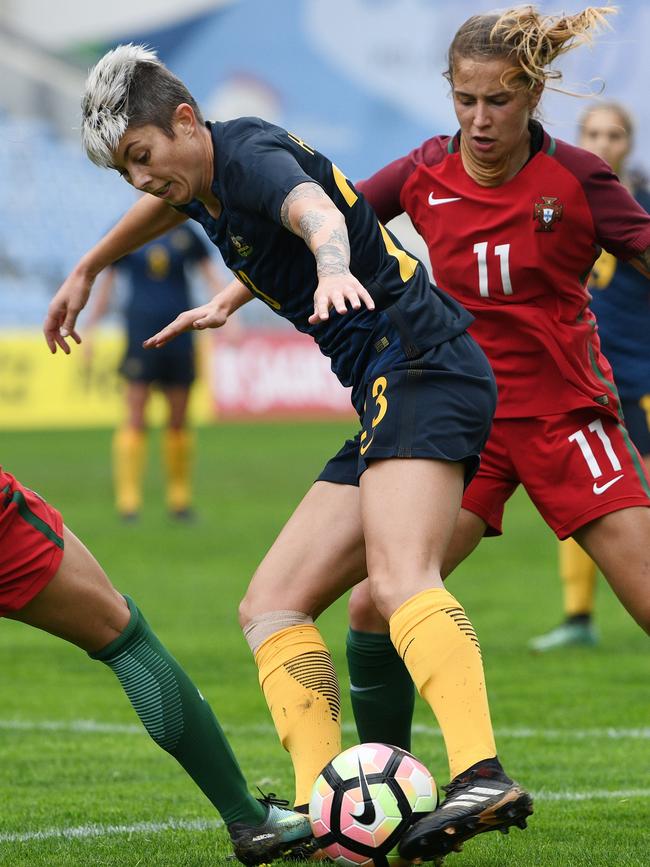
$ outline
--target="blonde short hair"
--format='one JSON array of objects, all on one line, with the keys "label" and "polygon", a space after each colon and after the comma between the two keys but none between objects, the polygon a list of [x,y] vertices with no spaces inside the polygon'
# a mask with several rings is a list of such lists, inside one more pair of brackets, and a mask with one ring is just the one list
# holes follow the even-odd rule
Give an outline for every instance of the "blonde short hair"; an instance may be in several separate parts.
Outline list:
[{"label": "blonde short hair", "polygon": [[172,119],[177,106],[185,102],[192,107],[200,123],[204,121],[195,100],[183,83],[166,68],[155,52],[146,46],[130,44],[120,45],[106,53],[89,72],[82,100],[82,145],[91,161],[102,167],[113,167],[113,155],[128,127],[151,124],[160,128],[169,136],[174,137]]}]

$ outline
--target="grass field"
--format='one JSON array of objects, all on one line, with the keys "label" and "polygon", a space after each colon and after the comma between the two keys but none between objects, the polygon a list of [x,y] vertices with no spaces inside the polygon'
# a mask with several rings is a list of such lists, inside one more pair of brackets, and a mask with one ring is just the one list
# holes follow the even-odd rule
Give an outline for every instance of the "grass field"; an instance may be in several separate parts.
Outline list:
[{"label": "grass field", "polygon": [[[518,494],[508,507],[505,539],[487,541],[448,583],[466,607],[481,640],[501,758],[508,769],[536,794],[536,809],[528,830],[505,837],[491,833],[466,845],[464,853],[448,858],[449,867],[650,865],[650,670],[647,641],[601,582],[597,606],[603,644],[598,649],[535,657],[525,652],[526,639],[555,624],[561,612],[553,539],[524,496]],[[171,525],[163,510],[157,462],[158,435],[153,435],[146,509],[138,526],[121,526],[114,517],[110,500],[109,431],[2,434],[2,465],[59,506],[71,528],[86,541],[119,588],[134,597],[154,627],[207,696],[230,737],[250,784],[290,797],[292,776],[288,758],[277,742],[257,684],[255,667],[236,623],[236,606],[247,579],[302,493],[350,428],[340,424],[228,426],[200,430],[197,481],[198,524],[190,526]],[[0,690],[0,866],[121,865],[209,867],[226,863],[228,841],[213,809],[176,764],[146,737],[112,673],[77,649],[22,625],[0,620],[0,652],[3,674]],[[413,748],[442,784],[447,782],[446,764],[432,715],[422,703],[418,704]],[[343,682],[345,745],[355,743],[345,685],[345,605],[341,601],[320,621]],[[328,544],[317,526],[313,544]]]}]

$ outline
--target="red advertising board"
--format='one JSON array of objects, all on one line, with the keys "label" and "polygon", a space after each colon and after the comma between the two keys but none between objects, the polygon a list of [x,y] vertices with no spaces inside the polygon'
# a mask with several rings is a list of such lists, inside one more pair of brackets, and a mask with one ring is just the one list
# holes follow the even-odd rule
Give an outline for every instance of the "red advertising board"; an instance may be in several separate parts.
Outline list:
[{"label": "red advertising board", "polygon": [[318,417],[355,415],[350,400],[350,389],[343,388],[331,370],[329,359],[322,355],[311,338],[296,331],[247,329],[235,341],[217,333],[210,353],[209,368],[210,387],[218,418],[273,417]]}]

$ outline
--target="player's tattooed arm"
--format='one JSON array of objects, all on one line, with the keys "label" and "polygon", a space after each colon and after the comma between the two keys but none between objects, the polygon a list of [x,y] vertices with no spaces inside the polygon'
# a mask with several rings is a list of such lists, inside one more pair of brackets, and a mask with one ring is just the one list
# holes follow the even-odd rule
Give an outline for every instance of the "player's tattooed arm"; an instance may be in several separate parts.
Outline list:
[{"label": "player's tattooed arm", "polygon": [[314,253],[317,264],[317,271],[320,276],[343,274],[349,272],[350,248],[347,233],[333,229],[329,236],[328,240],[316,247]]},{"label": "player's tattooed arm", "polygon": [[288,194],[281,208],[281,221],[286,228],[303,239],[314,255],[319,277],[349,273],[350,249],[347,229],[343,215],[319,185],[314,183],[305,183],[297,186]]},{"label": "player's tattooed arm", "polygon": [[318,184],[307,182],[296,186],[288,193],[282,205],[280,215],[283,226],[293,233],[303,236],[298,220],[302,214],[302,209],[299,205],[317,206],[327,203],[333,204],[323,189]]},{"label": "player's tattooed arm", "polygon": [[646,248],[643,252],[631,258],[630,263],[636,267],[643,275],[650,279],[650,248]]},{"label": "player's tattooed arm", "polygon": [[350,271],[350,243],[344,216],[319,185],[308,182],[296,186],[287,196],[281,208],[281,220],[284,227],[303,239],[315,258],[318,283],[314,296],[314,313],[308,318],[309,324],[317,324],[328,319],[330,309],[334,308],[340,314],[346,314],[349,309],[358,310],[363,306],[372,310],[375,305],[371,296]]}]

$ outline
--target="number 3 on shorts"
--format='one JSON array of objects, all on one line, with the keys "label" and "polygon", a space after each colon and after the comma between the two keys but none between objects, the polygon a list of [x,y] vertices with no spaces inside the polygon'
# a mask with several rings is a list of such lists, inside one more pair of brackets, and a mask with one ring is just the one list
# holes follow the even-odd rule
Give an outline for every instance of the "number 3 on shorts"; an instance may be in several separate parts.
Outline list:
[{"label": "number 3 on shorts", "polygon": [[368,440],[368,430],[363,431],[360,438],[360,454],[364,455],[370,446],[374,438],[374,430],[383,419],[388,409],[388,402],[385,396],[387,388],[387,381],[384,376],[380,376],[373,382],[372,389],[372,395],[375,400],[377,408],[377,412],[371,423],[371,428],[372,434]]}]

